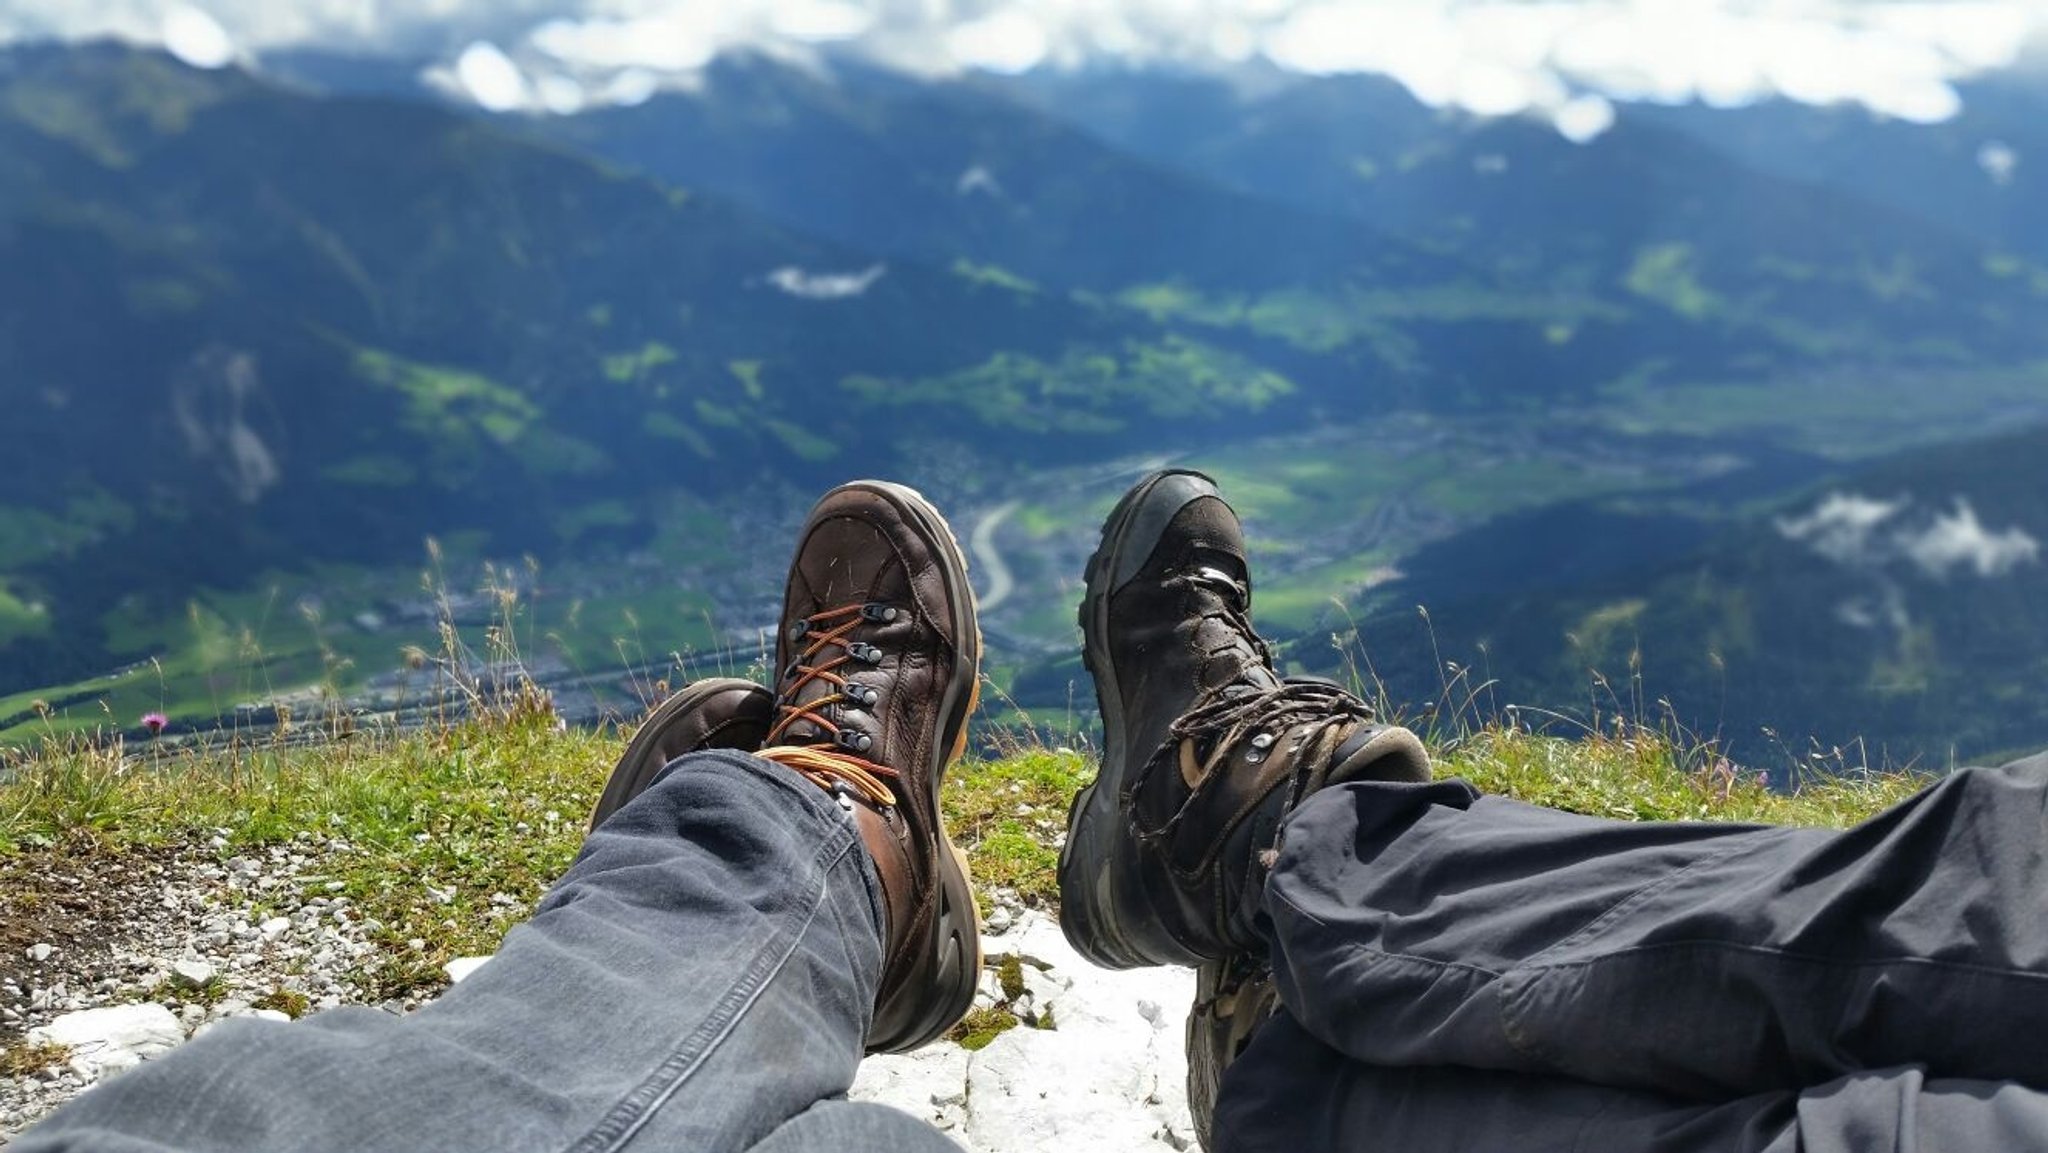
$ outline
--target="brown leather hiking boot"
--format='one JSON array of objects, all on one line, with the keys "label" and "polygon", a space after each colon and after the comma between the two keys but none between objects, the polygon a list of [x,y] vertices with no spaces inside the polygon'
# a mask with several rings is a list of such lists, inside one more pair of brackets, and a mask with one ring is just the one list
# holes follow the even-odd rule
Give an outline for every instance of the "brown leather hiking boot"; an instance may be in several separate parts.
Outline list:
[{"label": "brown leather hiking boot", "polygon": [[1280,678],[1250,619],[1251,587],[1239,521],[1207,476],[1170,469],[1144,478],[1112,511],[1088,568],[1081,618],[1085,664],[1093,675],[1106,732],[1100,773],[1074,799],[1059,867],[1062,925],[1071,944],[1094,963],[1112,968],[1191,963],[1262,949],[1251,923],[1281,817],[1309,793],[1331,784],[1358,779],[1427,780],[1427,756],[1408,730],[1375,724],[1367,704],[1329,681]]},{"label": "brown leather hiking boot", "polygon": [[594,830],[612,813],[645,790],[668,763],[687,753],[716,748],[754,752],[760,747],[775,717],[775,696],[760,685],[737,678],[705,678],[686,685],[657,707],[641,724],[614,769],[592,815],[589,827]]},{"label": "brown leather hiking boot", "polygon": [[885,965],[867,1046],[869,1052],[909,1050],[937,1038],[961,1018],[972,1004],[980,969],[979,921],[963,860],[945,835],[938,804],[944,771],[965,750],[967,718],[977,703],[980,638],[963,556],[944,520],[919,494],[903,486],[864,480],[829,491],[809,514],[791,567],[777,652],[776,718],[760,756],[782,763],[834,794],[856,819],[880,880],[886,904]]},{"label": "brown leather hiking boot", "polygon": [[1186,1025],[1187,1091],[1189,1107],[1198,1143],[1203,1150],[1213,1149],[1213,1119],[1225,1071],[1244,1053],[1258,1027],[1282,1009],[1270,967],[1261,958],[1239,955],[1204,963],[1197,971],[1196,995]]}]

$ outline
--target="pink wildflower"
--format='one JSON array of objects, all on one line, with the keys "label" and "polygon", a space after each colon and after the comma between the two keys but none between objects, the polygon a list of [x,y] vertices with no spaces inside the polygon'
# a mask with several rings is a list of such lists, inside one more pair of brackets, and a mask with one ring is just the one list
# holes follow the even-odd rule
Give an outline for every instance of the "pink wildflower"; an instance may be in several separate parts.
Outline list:
[{"label": "pink wildflower", "polygon": [[169,722],[167,716],[161,712],[151,712],[144,715],[141,719],[141,724],[153,736],[160,734],[167,726]]}]

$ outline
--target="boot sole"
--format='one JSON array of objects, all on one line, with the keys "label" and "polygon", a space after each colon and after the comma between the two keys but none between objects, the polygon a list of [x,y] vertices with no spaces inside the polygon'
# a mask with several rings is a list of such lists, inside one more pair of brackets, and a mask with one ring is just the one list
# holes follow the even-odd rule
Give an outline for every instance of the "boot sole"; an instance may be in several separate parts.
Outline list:
[{"label": "boot sole", "polygon": [[[1159,957],[1139,946],[1124,926],[1157,920],[1150,907],[1126,909],[1108,875],[1117,844],[1129,835],[1123,811],[1132,766],[1129,750],[1124,747],[1124,718],[1113,663],[1105,646],[1110,596],[1130,559],[1124,549],[1134,538],[1141,508],[1159,485],[1183,477],[1199,482],[1198,495],[1220,495],[1211,478],[1191,470],[1163,470],[1149,475],[1122,498],[1105,520],[1100,544],[1086,565],[1084,595],[1076,616],[1084,637],[1083,662],[1093,680],[1104,725],[1104,752],[1096,780],[1078,790],[1069,810],[1067,839],[1058,860],[1062,928],[1070,944],[1092,963],[1104,968],[1125,969],[1165,963],[1195,963],[1202,959],[1192,953]],[[1136,560],[1141,566],[1171,516],[1167,516],[1138,545],[1147,551]],[[1187,502],[1176,503],[1174,513]]]},{"label": "boot sole", "polygon": [[939,705],[947,724],[934,748],[939,758],[930,768],[930,806],[941,851],[938,855],[939,888],[934,936],[939,961],[933,986],[940,991],[917,1017],[896,1036],[869,1038],[870,1052],[899,1052],[915,1049],[942,1036],[971,1009],[983,962],[979,911],[964,855],[948,836],[940,810],[940,796],[945,770],[965,753],[968,719],[978,705],[982,643],[965,554],[944,517],[916,490],[892,482],[862,481],[844,487],[871,490],[897,507],[931,539],[944,546],[938,549],[960,655]]}]

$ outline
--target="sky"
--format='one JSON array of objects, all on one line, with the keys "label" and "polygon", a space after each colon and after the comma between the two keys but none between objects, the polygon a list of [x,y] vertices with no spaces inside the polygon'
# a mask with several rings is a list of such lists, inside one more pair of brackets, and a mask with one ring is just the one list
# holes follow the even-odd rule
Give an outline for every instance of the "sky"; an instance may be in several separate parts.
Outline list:
[{"label": "sky", "polygon": [[666,86],[684,86],[718,52],[745,47],[800,57],[828,46],[919,73],[1000,72],[1106,63],[1223,66],[1261,61],[1298,74],[1369,73],[1393,77],[1425,103],[1486,115],[1543,114],[1575,140],[1595,137],[1612,122],[1616,101],[1698,102],[1734,106],[1775,95],[1814,104],[1852,103],[1900,120],[1938,123],[1960,110],[1956,82],[2048,55],[2048,0],[1087,0],[0,0],[0,40],[109,35],[165,45],[196,64],[257,63],[264,52],[301,46],[429,58],[437,81],[494,109],[570,113],[595,103],[633,103]]}]

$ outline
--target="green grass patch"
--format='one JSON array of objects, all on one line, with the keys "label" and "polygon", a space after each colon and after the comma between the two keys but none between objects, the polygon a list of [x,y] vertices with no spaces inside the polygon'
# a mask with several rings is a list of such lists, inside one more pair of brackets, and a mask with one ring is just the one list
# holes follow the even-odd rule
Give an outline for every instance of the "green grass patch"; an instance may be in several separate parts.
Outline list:
[{"label": "green grass patch", "polygon": [[1082,754],[1032,749],[995,761],[968,762],[949,773],[941,798],[951,837],[967,855],[977,886],[1012,890],[1029,906],[1057,906],[1057,850],[1052,847],[1055,837],[1064,830],[1067,808],[1076,790],[1094,776],[1094,766]]},{"label": "green grass patch", "polygon": [[69,1060],[71,1053],[66,1046],[50,1042],[35,1042],[19,1039],[0,1047],[0,1076],[13,1077],[29,1077],[60,1066]]},{"label": "green grass patch", "polygon": [[1722,301],[1699,281],[1691,246],[1681,243],[1668,243],[1641,248],[1625,280],[1626,286],[1632,293],[1663,305],[1681,316],[1694,320],[1706,319],[1722,309]]},{"label": "green grass patch", "polygon": [[[159,844],[193,844],[224,830],[223,858],[261,846],[343,839],[317,865],[365,917],[375,919],[376,957],[356,977],[379,998],[439,988],[449,958],[490,953],[570,863],[581,844],[586,818],[628,733],[559,730],[543,701],[529,696],[508,702],[488,719],[425,732],[288,749],[252,744],[222,751],[168,753],[55,736],[0,763],[0,858],[57,844],[80,854]],[[1804,778],[1795,791],[1773,791],[1757,773],[1659,733],[1629,727],[1566,739],[1494,725],[1437,739],[1438,773],[1537,804],[1622,820],[1733,820],[1839,827],[1868,817],[1925,784],[1924,776],[1862,771]],[[966,853],[984,903],[1000,888],[1039,908],[1057,908],[1056,848],[1073,794],[1096,770],[1089,756],[1026,745],[994,760],[968,761],[950,772],[941,798],[951,835]],[[985,1043],[1018,1021],[1006,1003],[970,1018],[955,1035]],[[1022,961],[992,959],[1005,999],[1023,993]],[[284,994],[261,1003],[293,1015],[306,1009]]]}]

